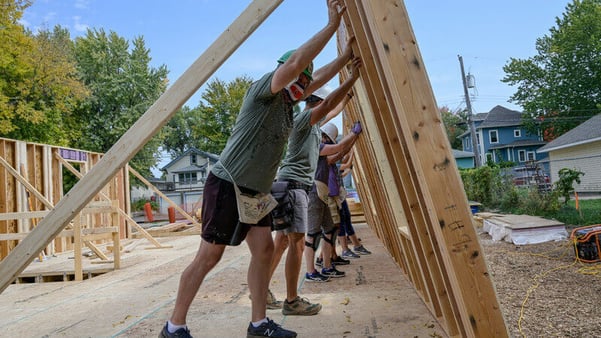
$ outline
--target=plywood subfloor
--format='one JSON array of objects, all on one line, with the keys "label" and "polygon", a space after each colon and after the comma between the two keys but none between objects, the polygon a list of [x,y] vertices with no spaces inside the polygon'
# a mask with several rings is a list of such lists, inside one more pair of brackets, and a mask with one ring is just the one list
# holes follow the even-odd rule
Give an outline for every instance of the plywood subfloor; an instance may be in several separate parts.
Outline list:
[{"label": "plywood subfloor", "polygon": [[[158,238],[160,242],[174,248],[146,250],[151,245],[143,239],[130,253],[123,254],[121,270],[113,271],[79,282],[74,281],[19,284],[11,284],[0,296],[0,336],[37,337],[155,337],[172,311],[180,274],[196,252],[200,240],[197,236]],[[348,276],[326,283],[299,283],[300,295],[323,304],[323,310],[318,315],[309,317],[283,316],[279,310],[268,310],[268,316],[299,333],[299,337],[445,337],[443,331],[379,241],[365,224],[358,224],[355,229],[365,245],[374,253],[353,261],[351,265],[340,267]],[[245,335],[250,313],[246,274],[249,258],[248,248],[243,244],[238,247],[227,249],[221,262],[210,274],[198,293],[189,313],[188,323],[195,337],[240,337]],[[285,287],[282,261],[271,283],[271,289],[279,299],[285,294]]]}]

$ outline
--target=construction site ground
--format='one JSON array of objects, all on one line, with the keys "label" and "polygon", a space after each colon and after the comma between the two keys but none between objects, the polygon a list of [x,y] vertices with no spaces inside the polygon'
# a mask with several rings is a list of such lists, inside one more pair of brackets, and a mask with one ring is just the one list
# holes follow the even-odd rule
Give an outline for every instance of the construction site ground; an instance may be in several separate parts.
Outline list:
[{"label": "construction site ground", "polygon": [[[15,337],[156,337],[172,311],[181,272],[193,258],[200,241],[197,235],[156,238],[160,243],[171,248],[156,249],[145,239],[128,240],[123,243],[128,252],[122,254],[122,268],[112,272],[112,264],[92,264],[93,258],[84,259],[84,271],[109,271],[81,281],[44,282],[11,284],[0,296],[0,336]],[[351,265],[340,267],[348,276],[323,283],[299,282],[300,295],[323,305],[322,311],[316,316],[283,316],[280,310],[268,310],[268,316],[287,328],[297,331],[300,337],[445,337],[445,333],[381,243],[366,224],[355,224],[357,233],[372,254],[353,260]],[[246,279],[250,252],[244,244],[227,249],[220,264],[209,274],[200,289],[189,311],[188,324],[194,337],[244,337],[250,318],[250,302]],[[42,262],[35,261],[24,271],[73,271],[73,252],[48,258]],[[285,296],[284,263],[283,258],[269,286],[279,300]]]}]

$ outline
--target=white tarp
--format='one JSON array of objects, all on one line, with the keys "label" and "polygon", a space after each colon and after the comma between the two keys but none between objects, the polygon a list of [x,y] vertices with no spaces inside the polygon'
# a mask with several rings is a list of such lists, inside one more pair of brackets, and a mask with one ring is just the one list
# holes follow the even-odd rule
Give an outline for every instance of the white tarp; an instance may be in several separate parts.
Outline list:
[{"label": "white tarp", "polygon": [[[495,217],[483,220],[483,230],[491,235],[493,241],[499,241],[503,240],[518,245],[533,244],[551,241],[556,241],[568,239],[568,234],[563,223],[541,219],[538,225],[532,220],[532,216],[524,216],[518,215],[518,218],[514,217]],[[526,219],[523,217],[529,217]]]}]

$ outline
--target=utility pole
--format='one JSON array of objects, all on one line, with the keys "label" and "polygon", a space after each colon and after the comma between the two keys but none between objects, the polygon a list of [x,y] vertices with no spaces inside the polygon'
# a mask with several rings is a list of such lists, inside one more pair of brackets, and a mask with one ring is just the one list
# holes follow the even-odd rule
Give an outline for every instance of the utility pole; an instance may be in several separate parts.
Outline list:
[{"label": "utility pole", "polygon": [[480,167],[481,163],[477,141],[475,128],[475,124],[473,120],[473,116],[471,104],[468,91],[467,79],[465,75],[463,61],[462,56],[458,55],[461,71],[462,81],[464,89],[464,92],[467,109],[468,127],[469,125],[471,139],[472,143],[472,149],[474,153],[475,161],[475,167]]}]

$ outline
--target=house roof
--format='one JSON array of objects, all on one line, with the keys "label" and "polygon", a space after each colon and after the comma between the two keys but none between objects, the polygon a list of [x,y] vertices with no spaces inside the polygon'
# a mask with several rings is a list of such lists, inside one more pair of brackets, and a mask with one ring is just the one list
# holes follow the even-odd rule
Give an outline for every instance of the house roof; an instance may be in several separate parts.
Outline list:
[{"label": "house roof", "polygon": [[536,151],[539,152],[547,152],[560,149],[593,142],[601,140],[601,114],[597,114],[581,124],[567,132]]},{"label": "house roof", "polygon": [[513,148],[531,146],[537,146],[544,145],[548,142],[536,140],[519,140],[508,144],[500,144],[493,146],[492,145],[489,149],[493,150],[494,149],[498,149]]},{"label": "house roof", "polygon": [[[518,126],[522,124],[522,113],[517,111],[511,110],[502,106],[498,105],[486,113],[480,113],[474,114],[472,118],[475,123],[476,130],[487,128],[493,128],[513,126]],[[464,132],[456,138],[462,138],[470,134],[469,128]]]},{"label": "house roof", "polygon": [[452,149],[453,154],[454,158],[472,158],[474,157],[474,153],[473,152],[463,151],[455,149]]},{"label": "house roof", "polygon": [[201,166],[197,165],[192,165],[172,171],[172,173],[182,173],[193,172],[197,172],[206,168],[207,166],[206,164]]},{"label": "house roof", "polygon": [[513,126],[517,126],[522,124],[522,113],[518,111],[512,110],[499,105],[497,105],[489,111],[482,123],[476,129],[491,128]]},{"label": "house roof", "polygon": [[[210,163],[215,163],[219,160],[219,156],[214,154],[202,151],[196,148],[192,147],[187,150],[179,156],[171,161],[160,169],[164,171],[177,162],[182,158],[188,156],[193,153],[204,157],[208,159]],[[201,168],[198,166],[196,166],[196,169]],[[183,169],[179,170],[182,171]]]}]

